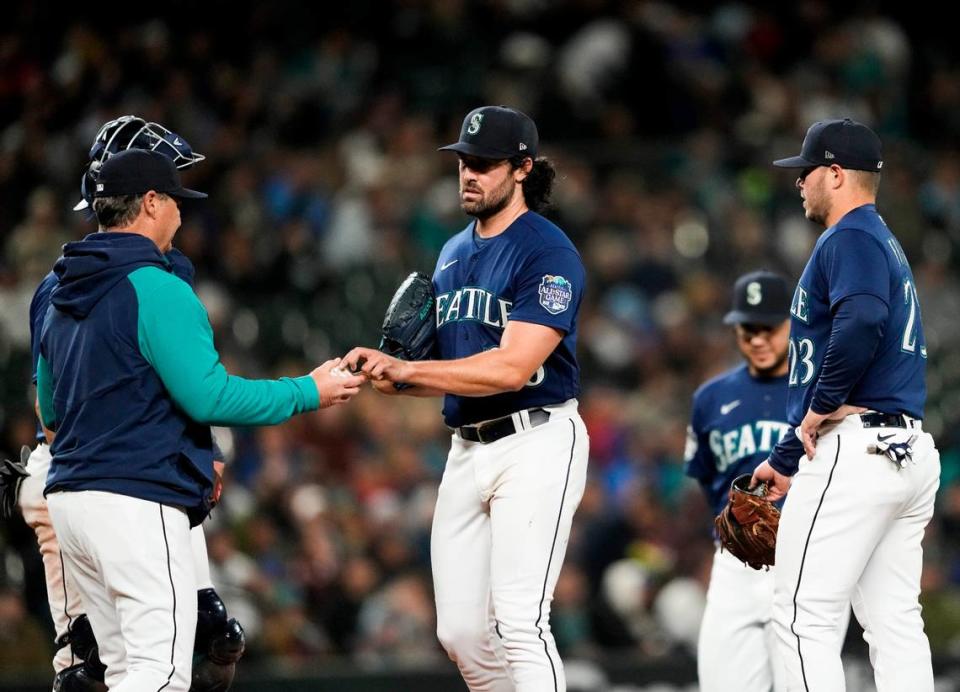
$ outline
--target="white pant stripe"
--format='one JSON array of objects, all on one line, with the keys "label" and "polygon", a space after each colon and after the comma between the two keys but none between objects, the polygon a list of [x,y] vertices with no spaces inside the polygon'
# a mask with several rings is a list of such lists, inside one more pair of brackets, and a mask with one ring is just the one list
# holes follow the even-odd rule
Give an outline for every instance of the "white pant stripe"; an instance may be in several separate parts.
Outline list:
[{"label": "white pant stripe", "polygon": [[574,423],[571,419],[572,441],[563,490],[551,547],[544,578],[542,591],[538,609],[538,616],[535,623],[538,630],[538,636],[543,643],[545,653],[549,662],[553,675],[555,692],[557,688],[556,667],[550,653],[548,645],[543,636],[543,631],[540,624],[543,614],[543,606],[545,597],[558,534],[567,491],[569,484],[570,470],[572,466],[574,449],[576,444],[576,429]]}]

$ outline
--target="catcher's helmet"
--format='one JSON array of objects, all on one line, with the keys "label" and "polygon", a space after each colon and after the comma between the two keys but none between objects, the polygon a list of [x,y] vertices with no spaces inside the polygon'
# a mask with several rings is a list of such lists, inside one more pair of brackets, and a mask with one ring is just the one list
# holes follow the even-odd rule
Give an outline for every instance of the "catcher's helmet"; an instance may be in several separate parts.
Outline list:
[{"label": "catcher's helmet", "polygon": [[126,115],[103,124],[95,137],[89,153],[89,163],[81,181],[81,199],[73,208],[76,212],[89,208],[93,198],[94,182],[103,163],[113,155],[131,148],[153,150],[163,154],[172,160],[178,169],[185,169],[205,159],[203,155],[193,151],[191,146],[183,138],[157,123],[148,121],[133,115]]}]

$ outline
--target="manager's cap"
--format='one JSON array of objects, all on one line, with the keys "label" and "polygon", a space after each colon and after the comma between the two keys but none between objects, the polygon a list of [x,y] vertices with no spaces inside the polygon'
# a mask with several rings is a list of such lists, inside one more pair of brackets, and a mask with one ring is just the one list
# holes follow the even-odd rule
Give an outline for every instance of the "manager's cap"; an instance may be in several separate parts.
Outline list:
[{"label": "manager's cap", "polygon": [[519,156],[536,158],[538,150],[538,132],[535,124],[529,116],[517,110],[504,106],[485,106],[473,110],[464,118],[458,142],[439,148],[485,159],[507,159]]},{"label": "manager's cap", "polygon": [[848,169],[876,172],[882,169],[883,161],[881,141],[874,131],[865,125],[848,118],[815,122],[808,130],[799,155],[774,161],[773,166],[788,168],[807,168],[813,166],[829,166],[835,164]]},{"label": "manager's cap", "polygon": [[733,303],[732,310],[726,314],[723,320],[725,324],[756,324],[766,326],[777,326],[789,317],[791,300],[789,284],[782,276],[765,270],[760,270],[745,274],[737,279],[733,291]]},{"label": "manager's cap", "polygon": [[94,198],[141,194],[151,190],[179,198],[188,199],[206,198],[207,194],[183,187],[177,168],[170,158],[156,151],[137,149],[131,149],[115,154],[104,163],[96,180],[94,194]]}]

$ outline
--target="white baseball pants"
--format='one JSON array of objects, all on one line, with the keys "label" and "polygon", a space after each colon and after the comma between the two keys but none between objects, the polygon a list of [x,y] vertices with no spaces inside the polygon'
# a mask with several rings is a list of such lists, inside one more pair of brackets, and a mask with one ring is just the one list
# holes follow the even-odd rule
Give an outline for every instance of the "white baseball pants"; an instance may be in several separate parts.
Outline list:
[{"label": "white baseball pants", "polygon": [[[923,630],[919,600],[924,528],[931,519],[939,483],[940,459],[931,436],[918,428],[863,428],[859,415],[853,415],[821,431],[814,460],[802,459],[788,494],[779,529],[776,554],[774,616],[781,660],[785,667],[788,689],[809,692],[842,692],[846,687],[840,658],[833,645],[847,602],[851,602],[868,644],[878,692],[932,692],[934,688],[929,645]],[[915,433],[913,460],[901,469],[883,455],[868,453],[867,446],[892,433],[904,439]]]},{"label": "white baseball pants", "polygon": [[513,414],[522,431],[487,445],[463,440],[454,434],[439,492],[433,523],[431,553],[440,640],[472,692],[563,692],[566,688],[564,672],[550,628],[549,617],[554,590],[566,550],[572,519],[584,491],[589,442],[585,426],[577,411],[576,399],[550,409],[550,421],[531,429],[526,411]]},{"label": "white baseball pants", "polygon": [[99,644],[100,658],[107,667],[106,683],[112,692],[188,692],[191,682],[192,655],[197,617],[197,585],[188,518],[183,510],[123,495],[94,491],[51,493],[47,499],[68,575],[73,575]]},{"label": "white baseball pants", "polygon": [[[700,692],[727,692],[732,689],[741,692],[781,692],[786,689],[783,667],[777,660],[779,650],[773,624],[774,567],[769,570],[755,570],[745,565],[731,554],[718,548],[715,553],[705,609],[699,636],[697,657]],[[835,644],[838,655],[842,648],[850,618],[850,607],[845,608]]]},{"label": "white baseball pants", "polygon": [[[74,618],[85,612],[81,596],[73,578],[65,573],[60,548],[43,493],[51,461],[50,446],[40,442],[30,455],[26,466],[29,476],[22,481],[18,501],[25,523],[33,529],[36,535],[44,567],[48,603],[57,639],[67,633],[70,624]],[[202,526],[197,526],[190,531],[198,589],[213,588],[210,574],[206,544]],[[69,645],[55,652],[53,663],[55,674],[78,662]]]},{"label": "white baseball pants", "polygon": [[783,690],[782,680],[774,684],[775,671],[779,668],[772,663],[776,653],[772,619],[774,580],[773,571],[755,570],[745,565],[727,551],[715,551],[707,599],[699,636],[697,656],[698,677],[701,692],[766,692]]},{"label": "white baseball pants", "polygon": [[[75,617],[84,612],[79,593],[73,579],[65,577],[60,549],[43,494],[51,461],[50,447],[41,442],[32,452],[26,466],[29,476],[22,481],[18,500],[25,523],[33,529],[37,537],[44,568],[48,603],[57,638],[67,633],[68,626]],[[53,660],[53,666],[56,673],[78,662],[73,656],[71,647],[67,646],[57,651]]]}]

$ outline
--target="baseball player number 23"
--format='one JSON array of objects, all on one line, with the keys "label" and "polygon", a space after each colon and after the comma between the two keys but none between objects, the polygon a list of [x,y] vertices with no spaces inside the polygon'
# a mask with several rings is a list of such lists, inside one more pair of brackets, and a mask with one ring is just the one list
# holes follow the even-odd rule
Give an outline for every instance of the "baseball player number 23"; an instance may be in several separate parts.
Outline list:
[{"label": "baseball player number 23", "polygon": [[813,361],[814,347],[812,340],[808,338],[796,339],[790,337],[788,345],[789,373],[789,386],[805,386],[812,378],[816,369]]}]

